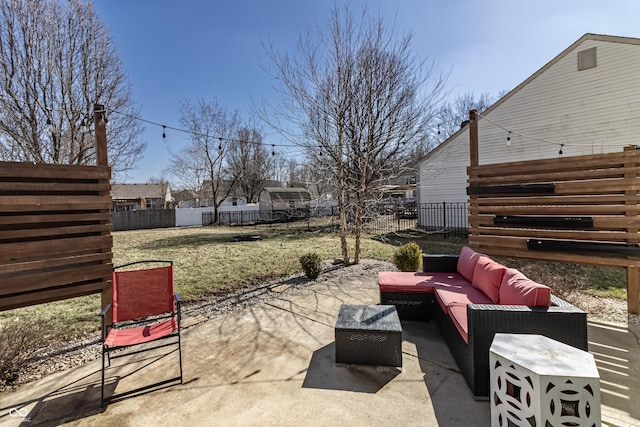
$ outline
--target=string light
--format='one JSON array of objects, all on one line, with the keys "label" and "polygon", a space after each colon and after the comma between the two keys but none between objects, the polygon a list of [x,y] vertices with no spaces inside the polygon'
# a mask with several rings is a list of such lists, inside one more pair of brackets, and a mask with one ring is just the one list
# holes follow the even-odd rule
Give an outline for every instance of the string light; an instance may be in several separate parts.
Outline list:
[{"label": "string light", "polygon": [[511,145],[511,141],[510,134],[511,136],[511,131],[508,131],[507,140],[507,145],[509,146]]},{"label": "string light", "polygon": [[440,128],[440,124],[437,125],[438,130],[437,131],[438,135],[442,134],[441,133]]},{"label": "string light", "polygon": [[565,144],[560,144],[559,155],[563,155],[563,151],[562,149],[564,145]]},{"label": "string light", "polygon": [[275,144],[272,144],[272,156],[275,156],[276,152],[275,154]]},{"label": "string light", "polygon": [[[563,143],[552,141],[515,131],[493,121],[487,117],[477,112],[478,117],[486,120],[493,125],[506,131],[511,134],[513,134],[525,138],[549,144],[552,144],[560,147],[560,151],[565,146],[572,146],[593,147],[593,144],[587,143]],[[602,144],[603,146],[618,147],[620,144]]]},{"label": "string light", "polygon": [[166,142],[166,126],[163,125],[163,132],[162,134],[163,142]]}]

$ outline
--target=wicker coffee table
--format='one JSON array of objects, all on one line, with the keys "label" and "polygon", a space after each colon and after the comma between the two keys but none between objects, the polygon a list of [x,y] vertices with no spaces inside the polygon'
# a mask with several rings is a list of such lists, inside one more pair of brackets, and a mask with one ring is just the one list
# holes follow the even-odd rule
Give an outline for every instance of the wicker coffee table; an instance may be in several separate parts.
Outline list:
[{"label": "wicker coffee table", "polygon": [[346,305],[342,304],[340,308],[335,327],[336,363],[391,366],[402,367],[402,327],[396,309],[394,305]]}]

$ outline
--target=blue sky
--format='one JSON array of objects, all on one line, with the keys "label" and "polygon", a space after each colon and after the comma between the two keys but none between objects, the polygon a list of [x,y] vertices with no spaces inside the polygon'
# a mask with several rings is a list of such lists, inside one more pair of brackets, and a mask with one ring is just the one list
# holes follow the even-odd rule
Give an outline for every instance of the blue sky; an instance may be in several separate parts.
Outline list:
[{"label": "blue sky", "polygon": [[[93,0],[96,12],[108,27],[131,84],[134,100],[141,108],[141,118],[170,126],[178,127],[180,101],[217,98],[228,110],[239,110],[245,119],[251,119],[251,104],[274,96],[272,79],[261,67],[269,62],[261,43],[269,39],[281,50],[293,51],[297,36],[309,27],[322,26],[334,2],[330,0],[183,0],[132,1],[128,0]],[[449,73],[448,86],[452,97],[465,92],[497,94],[513,88],[586,33],[593,33],[640,38],[640,0],[489,0],[478,2],[466,0],[351,0],[351,5],[357,12],[365,3],[372,14],[382,16],[389,25],[395,24],[397,32],[413,31],[412,50],[417,57],[435,62],[436,69]],[[166,143],[162,139],[162,128],[147,124],[143,135],[147,148],[137,169],[131,173],[128,182],[146,182],[151,176],[159,176],[162,168],[169,165],[170,151],[179,151],[189,136],[168,129]],[[266,144],[288,144],[278,135],[266,129]],[[283,145],[275,149],[280,155],[294,154]]]}]

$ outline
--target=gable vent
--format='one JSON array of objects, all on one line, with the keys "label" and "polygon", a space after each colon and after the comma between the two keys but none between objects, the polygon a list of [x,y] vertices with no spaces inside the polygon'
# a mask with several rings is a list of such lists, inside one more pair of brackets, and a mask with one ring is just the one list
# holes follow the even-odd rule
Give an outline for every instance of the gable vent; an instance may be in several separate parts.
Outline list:
[{"label": "gable vent", "polygon": [[596,47],[584,50],[578,52],[578,71],[580,71],[596,67],[597,65]]}]

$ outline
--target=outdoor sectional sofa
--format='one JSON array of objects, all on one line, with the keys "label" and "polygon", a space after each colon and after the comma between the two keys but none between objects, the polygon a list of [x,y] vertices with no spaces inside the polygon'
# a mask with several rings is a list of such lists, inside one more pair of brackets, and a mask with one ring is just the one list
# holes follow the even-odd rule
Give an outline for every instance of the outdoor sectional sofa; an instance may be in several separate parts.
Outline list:
[{"label": "outdoor sectional sofa", "polygon": [[435,320],[475,399],[486,399],[489,394],[489,349],[496,333],[518,333],[539,334],[586,351],[587,347],[587,317],[585,312],[552,294],[549,287],[532,281],[517,270],[506,267],[486,256],[464,246],[459,255],[423,255],[423,272],[380,272],[378,276],[381,304],[395,305],[401,320]]}]

